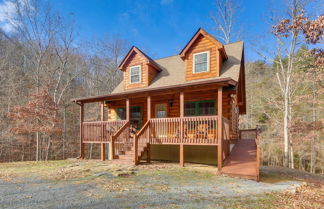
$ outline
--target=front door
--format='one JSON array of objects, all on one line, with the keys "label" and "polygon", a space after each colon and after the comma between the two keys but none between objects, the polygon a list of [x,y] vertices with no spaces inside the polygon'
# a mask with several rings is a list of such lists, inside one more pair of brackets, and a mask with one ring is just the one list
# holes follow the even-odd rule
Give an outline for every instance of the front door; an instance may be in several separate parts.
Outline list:
[{"label": "front door", "polygon": [[166,118],[167,116],[167,105],[166,103],[162,103],[160,104],[156,104],[155,107],[155,117],[158,118]]},{"label": "front door", "polygon": [[142,111],[140,106],[132,106],[130,110],[130,121],[131,125],[137,129],[138,131],[142,126]]}]

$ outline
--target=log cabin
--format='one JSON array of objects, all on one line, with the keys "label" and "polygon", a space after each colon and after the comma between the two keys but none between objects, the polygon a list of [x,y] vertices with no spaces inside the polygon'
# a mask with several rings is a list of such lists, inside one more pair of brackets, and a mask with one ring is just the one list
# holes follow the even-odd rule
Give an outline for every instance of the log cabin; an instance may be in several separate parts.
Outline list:
[{"label": "log cabin", "polygon": [[[80,106],[80,158],[84,159],[85,144],[94,143],[101,143],[101,159],[106,160],[106,150],[108,150],[108,158],[113,161],[138,165],[141,161],[162,160],[179,161],[181,167],[187,162],[217,165],[218,171],[229,175],[245,177],[258,180],[259,176],[259,152],[256,129],[244,130],[239,130],[239,116],[246,113],[245,73],[244,62],[244,45],[242,41],[224,45],[200,27],[179,54],[154,60],[134,45],[121,62],[119,68],[123,75],[123,79],[120,83],[110,94],[75,99],[71,100]],[[84,121],[84,105],[88,103],[97,103],[101,103],[101,121]]]}]

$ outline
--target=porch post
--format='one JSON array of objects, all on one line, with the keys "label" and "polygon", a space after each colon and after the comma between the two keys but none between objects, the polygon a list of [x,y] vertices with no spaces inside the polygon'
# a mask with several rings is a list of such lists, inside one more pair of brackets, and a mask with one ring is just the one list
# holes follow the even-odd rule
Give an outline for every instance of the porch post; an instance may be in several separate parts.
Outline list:
[{"label": "porch post", "polygon": [[[101,129],[101,138],[102,142],[101,145],[101,160],[104,161],[105,161],[106,157],[105,152],[105,143],[103,142],[104,138],[104,127],[102,122]],[[104,101],[102,101],[101,106],[101,120],[103,123],[104,119]]]},{"label": "porch post", "polygon": [[184,127],[183,121],[184,113],[184,92],[180,92],[180,167],[184,167],[184,143],[183,145]]},{"label": "porch post", "polygon": [[[107,138],[108,136],[107,140],[109,140],[108,147],[108,160],[113,160],[113,149],[112,140],[112,136],[109,135],[111,134],[107,134]],[[106,105],[107,111],[107,121],[109,121],[109,110],[110,112],[109,107],[109,105],[108,104]]]},{"label": "porch post", "polygon": [[126,118],[127,122],[130,121],[130,102],[128,98],[126,100]]},{"label": "porch post", "polygon": [[[151,154],[150,139],[150,126],[149,124],[148,131],[148,137],[147,135],[149,143],[147,146],[147,162],[150,163],[151,159]],[[151,98],[149,95],[147,98],[147,120],[148,122],[151,118]]]},{"label": "porch post", "polygon": [[217,113],[218,115],[217,120],[217,124],[218,148],[218,171],[220,172],[222,168],[223,154],[222,156],[223,147],[222,149],[223,139],[223,114],[222,107],[223,101],[222,103],[223,93],[223,89],[222,87],[218,87],[217,107]]},{"label": "porch post", "polygon": [[80,130],[79,136],[80,134],[80,159],[84,159],[85,155],[85,146],[83,142],[83,129],[84,113],[84,105],[82,102],[80,105],[80,128],[79,132]]}]

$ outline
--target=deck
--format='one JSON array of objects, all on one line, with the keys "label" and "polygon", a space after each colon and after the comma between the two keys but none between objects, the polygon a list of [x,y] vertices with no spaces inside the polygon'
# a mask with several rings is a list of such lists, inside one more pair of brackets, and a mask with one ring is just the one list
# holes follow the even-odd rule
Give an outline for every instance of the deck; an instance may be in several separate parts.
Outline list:
[{"label": "deck", "polygon": [[240,139],[242,140],[238,140],[236,144],[230,154],[225,163],[225,165],[222,169],[222,173],[223,173],[230,176],[241,177],[249,179],[258,180],[259,173],[258,169],[257,160],[257,146],[255,140],[256,139]]}]

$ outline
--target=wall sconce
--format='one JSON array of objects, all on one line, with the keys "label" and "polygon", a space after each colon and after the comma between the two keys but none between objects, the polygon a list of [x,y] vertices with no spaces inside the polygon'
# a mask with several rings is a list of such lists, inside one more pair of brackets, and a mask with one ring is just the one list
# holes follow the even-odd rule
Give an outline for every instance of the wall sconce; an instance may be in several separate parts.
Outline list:
[{"label": "wall sconce", "polygon": [[173,105],[173,100],[171,99],[168,100],[168,104],[171,108]]}]

